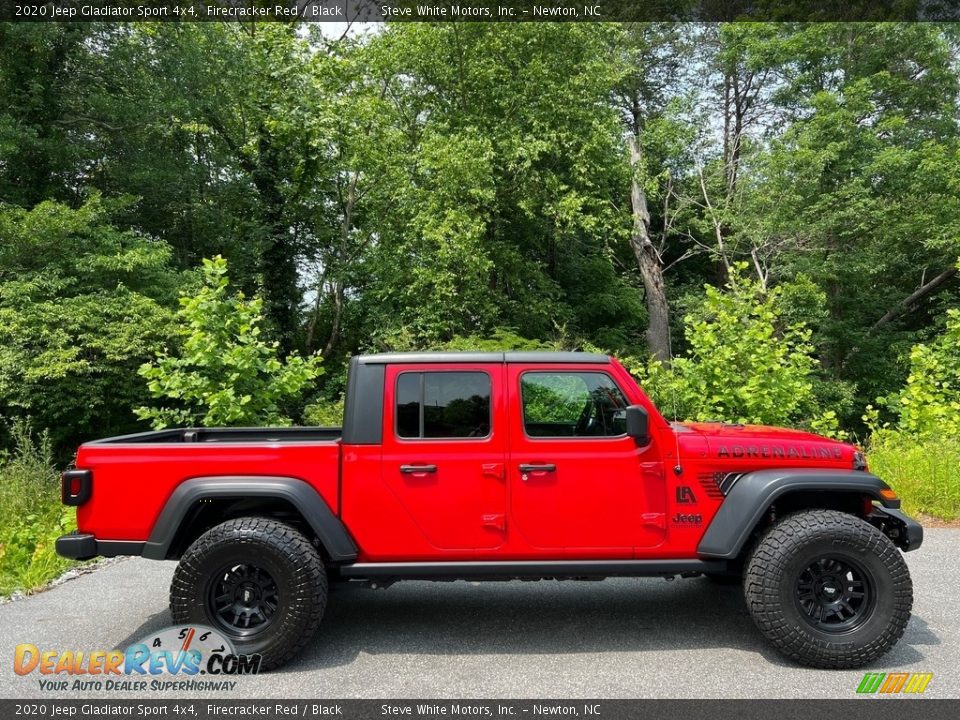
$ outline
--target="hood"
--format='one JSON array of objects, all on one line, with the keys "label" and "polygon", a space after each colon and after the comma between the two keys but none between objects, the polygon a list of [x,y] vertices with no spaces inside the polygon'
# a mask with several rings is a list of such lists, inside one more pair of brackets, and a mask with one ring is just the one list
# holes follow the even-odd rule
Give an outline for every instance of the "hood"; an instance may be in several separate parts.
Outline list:
[{"label": "hood", "polygon": [[857,450],[854,446],[804,431],[769,426],[716,423],[678,423],[674,425],[675,430],[683,435],[692,431],[706,441],[709,456],[719,461],[730,460],[756,462],[760,464],[821,467],[826,465],[852,468]]}]

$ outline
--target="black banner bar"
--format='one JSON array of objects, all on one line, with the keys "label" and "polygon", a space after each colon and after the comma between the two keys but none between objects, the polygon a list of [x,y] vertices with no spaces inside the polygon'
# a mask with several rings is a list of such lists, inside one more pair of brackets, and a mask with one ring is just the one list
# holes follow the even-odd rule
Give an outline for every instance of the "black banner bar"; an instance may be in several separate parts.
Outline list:
[{"label": "black banner bar", "polygon": [[324,0],[0,0],[0,20],[18,22],[95,22],[99,21],[140,22],[252,22],[267,21],[290,22],[382,22],[386,21],[493,22],[594,22],[603,21],[714,22],[718,21],[783,22],[860,21],[960,21],[960,0],[541,0],[537,2],[524,0]]},{"label": "black banner bar", "polygon": [[74,718],[80,720],[111,718],[186,718],[193,720],[232,720],[238,718],[317,720],[340,718],[351,720],[377,718],[423,720],[429,718],[457,719],[482,718],[505,720],[544,718],[578,718],[588,720],[631,720],[645,718],[660,720],[747,720],[754,718],[785,720],[807,720],[811,717],[837,716],[849,720],[952,720],[958,716],[960,700],[870,698],[844,700],[440,700],[265,700],[198,699],[168,700],[0,700],[0,717],[10,720],[15,718],[54,719]]}]

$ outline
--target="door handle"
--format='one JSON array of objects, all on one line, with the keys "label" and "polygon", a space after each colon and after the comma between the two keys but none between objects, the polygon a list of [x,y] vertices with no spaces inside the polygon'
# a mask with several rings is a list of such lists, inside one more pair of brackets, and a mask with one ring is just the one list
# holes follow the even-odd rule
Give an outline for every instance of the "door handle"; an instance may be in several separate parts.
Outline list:
[{"label": "door handle", "polygon": [[518,469],[519,469],[521,473],[540,472],[554,472],[556,468],[555,464],[520,464]]},{"label": "door handle", "polygon": [[435,473],[437,470],[437,466],[432,464],[427,465],[400,465],[400,472],[404,474],[431,473]]}]

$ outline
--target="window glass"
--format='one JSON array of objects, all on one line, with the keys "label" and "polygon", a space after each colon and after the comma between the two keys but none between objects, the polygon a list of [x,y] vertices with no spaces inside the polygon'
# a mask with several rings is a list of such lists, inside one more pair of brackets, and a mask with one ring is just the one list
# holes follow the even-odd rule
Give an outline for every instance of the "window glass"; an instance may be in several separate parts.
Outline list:
[{"label": "window glass", "polygon": [[407,438],[415,438],[420,436],[420,405],[421,381],[422,373],[402,373],[397,380],[396,409],[396,420],[397,436]]},{"label": "window glass", "polygon": [[398,436],[405,438],[440,438],[485,437],[490,433],[490,407],[491,383],[488,374],[480,372],[429,372],[425,373],[404,373],[399,376],[397,383],[396,427]]},{"label": "window glass", "polygon": [[527,435],[533,437],[610,437],[623,435],[626,431],[625,409],[627,405],[626,399],[610,377],[604,373],[586,372],[532,372],[521,375],[521,387],[524,425]]}]

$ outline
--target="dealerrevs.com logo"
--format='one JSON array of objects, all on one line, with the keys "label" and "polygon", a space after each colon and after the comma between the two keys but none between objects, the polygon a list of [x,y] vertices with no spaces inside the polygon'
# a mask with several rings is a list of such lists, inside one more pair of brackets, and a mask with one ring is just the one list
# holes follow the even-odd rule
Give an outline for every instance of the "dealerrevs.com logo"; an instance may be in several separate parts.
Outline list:
[{"label": "dealerrevs.com logo", "polygon": [[29,643],[16,645],[14,656],[14,672],[22,677],[37,673],[40,691],[140,691],[151,690],[216,691],[233,690],[236,685],[235,676],[257,674],[262,656],[237,654],[229,640],[215,630],[204,626],[183,627],[171,627],[150,635],[122,650],[95,650],[91,651],[44,649]]}]

